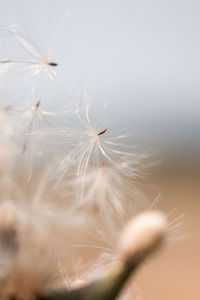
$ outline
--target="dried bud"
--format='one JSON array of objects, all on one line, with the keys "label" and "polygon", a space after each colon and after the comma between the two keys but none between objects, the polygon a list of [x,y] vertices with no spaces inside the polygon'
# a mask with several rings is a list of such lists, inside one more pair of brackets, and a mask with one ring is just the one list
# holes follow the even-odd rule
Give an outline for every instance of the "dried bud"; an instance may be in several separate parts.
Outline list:
[{"label": "dried bud", "polygon": [[142,259],[160,245],[163,240],[165,236],[165,230],[167,223],[166,218],[164,214],[158,211],[154,211],[152,212],[146,212],[133,219],[129,222],[121,236],[120,243],[119,248],[120,246],[120,258],[124,261],[130,262],[131,263],[135,263],[137,259]]}]

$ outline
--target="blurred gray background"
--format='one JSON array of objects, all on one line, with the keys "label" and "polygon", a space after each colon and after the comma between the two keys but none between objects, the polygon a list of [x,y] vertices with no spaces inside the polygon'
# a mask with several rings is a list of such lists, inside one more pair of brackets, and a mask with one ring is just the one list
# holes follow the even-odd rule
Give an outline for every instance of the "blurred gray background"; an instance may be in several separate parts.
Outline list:
[{"label": "blurred gray background", "polygon": [[[97,111],[103,111],[98,108],[107,103],[111,127],[116,131],[126,129],[134,135],[134,143],[139,145],[142,149],[146,149],[162,158],[162,166],[168,169],[173,168],[176,164],[176,169],[198,170],[200,163],[199,155],[200,147],[200,123],[199,119],[200,109],[200,9],[200,2],[192,0],[188,1],[161,1],[102,0],[97,1],[91,0],[47,0],[24,1],[0,0],[0,25],[7,26],[19,24],[20,32],[29,33],[39,41],[47,51],[51,49],[55,60],[59,63],[58,71],[58,77],[67,92],[71,94],[86,83]],[[15,52],[20,58],[20,51],[8,42],[1,42],[0,58],[12,57]],[[12,98],[8,82],[5,90],[2,89],[5,97]],[[50,99],[53,93],[49,91],[47,83],[45,97]]]}]

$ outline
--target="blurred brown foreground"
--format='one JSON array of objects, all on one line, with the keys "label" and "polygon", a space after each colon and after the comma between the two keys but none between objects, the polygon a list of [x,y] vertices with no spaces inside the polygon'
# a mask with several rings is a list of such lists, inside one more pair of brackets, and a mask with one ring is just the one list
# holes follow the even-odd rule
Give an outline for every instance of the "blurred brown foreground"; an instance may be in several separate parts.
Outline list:
[{"label": "blurred brown foreground", "polygon": [[179,241],[175,241],[169,246],[148,262],[138,273],[135,281],[138,288],[138,296],[145,300],[195,300],[200,300],[200,175],[196,172],[164,172],[161,170],[159,174],[150,179],[150,184],[162,193],[158,208],[168,213],[177,208],[174,214],[175,218],[184,213],[182,221],[183,225],[182,231],[185,235],[185,238]]}]

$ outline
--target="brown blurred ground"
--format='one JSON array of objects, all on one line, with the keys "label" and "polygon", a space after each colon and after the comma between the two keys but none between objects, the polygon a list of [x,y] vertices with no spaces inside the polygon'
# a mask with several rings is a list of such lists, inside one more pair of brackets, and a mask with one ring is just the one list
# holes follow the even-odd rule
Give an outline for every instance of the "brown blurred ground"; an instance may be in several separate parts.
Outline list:
[{"label": "brown blurred ground", "polygon": [[140,291],[141,299],[150,300],[191,300],[200,300],[200,176],[196,173],[179,173],[168,172],[164,175],[162,171],[161,174],[156,176],[149,181],[158,191],[162,191],[162,196],[158,208],[164,210],[167,214],[175,208],[178,208],[174,216],[184,214],[183,223],[183,230],[186,236],[184,239],[173,243],[148,262],[148,265],[144,266],[137,274],[136,283]]}]

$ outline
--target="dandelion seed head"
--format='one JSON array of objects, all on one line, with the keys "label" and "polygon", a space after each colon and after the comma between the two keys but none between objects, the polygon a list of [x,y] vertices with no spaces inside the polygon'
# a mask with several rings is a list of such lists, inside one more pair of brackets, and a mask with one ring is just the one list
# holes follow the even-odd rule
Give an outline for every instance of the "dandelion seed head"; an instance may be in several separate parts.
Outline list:
[{"label": "dandelion seed head", "polygon": [[[37,295],[44,295],[59,288],[71,289],[83,287],[89,278],[97,277],[104,272],[110,263],[116,260],[119,264],[124,261],[131,264],[132,259],[142,259],[161,244],[168,236],[176,233],[179,229],[179,217],[170,223],[161,212],[156,211],[146,212],[133,219],[138,207],[143,209],[146,204],[146,199],[137,187],[137,180],[143,176],[141,170],[146,155],[138,154],[135,148],[124,142],[126,134],[119,132],[114,133],[112,122],[108,127],[104,120],[97,121],[92,113],[92,107],[95,103],[85,89],[75,99],[75,107],[73,111],[60,108],[53,111],[46,111],[42,95],[35,93],[37,85],[33,86],[28,106],[23,107],[22,101],[15,107],[6,106],[0,110],[0,191],[1,195],[0,204],[0,298],[30,300],[35,299]],[[36,75],[46,73],[50,79],[55,79],[58,63],[41,45],[39,41],[26,34],[17,27],[8,27],[3,30],[12,41],[16,42],[22,51],[20,57],[13,55],[0,60],[0,79],[21,73]],[[95,251],[100,258],[84,265],[81,260],[89,249]],[[71,267],[74,258],[77,264],[75,268]],[[61,126],[56,126],[64,115]],[[55,107],[58,107],[58,100],[55,96]],[[123,233],[118,244],[119,232]],[[37,76],[38,83],[41,76]],[[126,228],[127,220],[130,220]]]},{"label": "dandelion seed head", "polygon": [[20,71],[30,71],[34,75],[39,75],[42,71],[46,71],[51,80],[56,75],[55,71],[51,71],[48,67],[55,67],[59,64],[50,59],[41,46],[30,37],[26,36],[26,35],[19,32],[15,29],[10,28],[6,27],[5,30],[7,34],[14,38],[24,51],[27,57],[28,58],[9,58],[0,60],[0,67],[1,65],[0,75],[2,78],[12,76],[15,72]]}]

